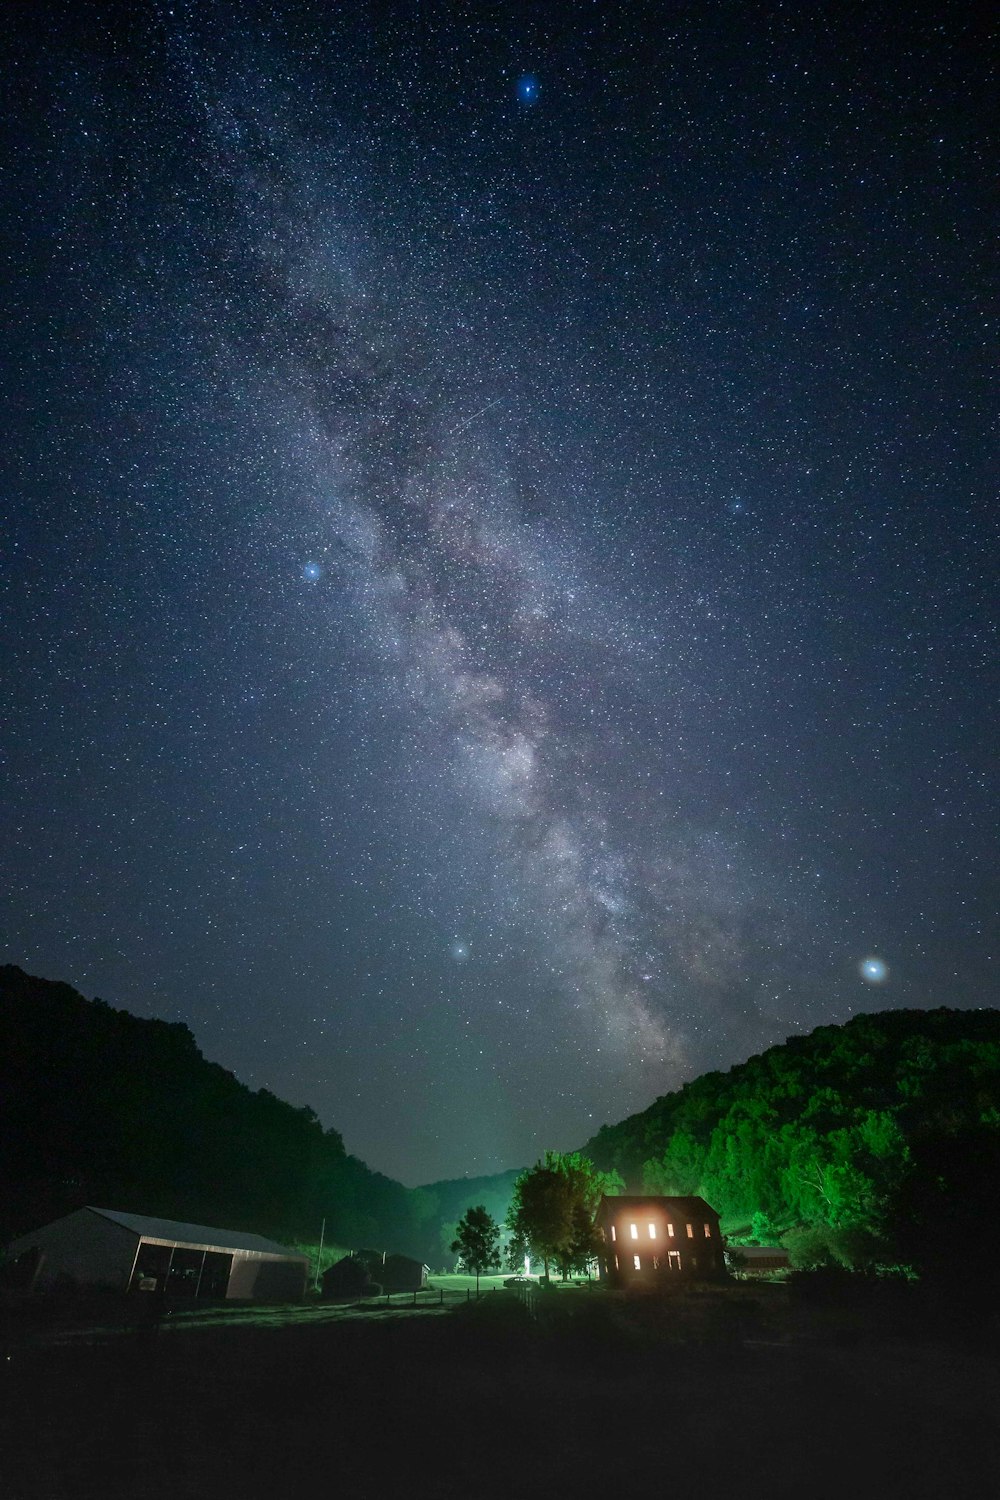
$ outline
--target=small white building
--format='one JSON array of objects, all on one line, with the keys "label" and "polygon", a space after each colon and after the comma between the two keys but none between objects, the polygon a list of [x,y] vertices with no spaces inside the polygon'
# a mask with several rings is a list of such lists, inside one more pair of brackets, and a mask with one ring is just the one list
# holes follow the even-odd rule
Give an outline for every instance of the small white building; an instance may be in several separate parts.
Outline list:
[{"label": "small white building", "polygon": [[309,1270],[308,1258],[261,1236],[87,1206],[15,1240],[7,1248],[4,1281],[30,1291],[45,1291],[64,1285],[119,1291],[159,1292],[172,1299],[187,1297],[219,1299],[294,1300],[304,1296]]}]

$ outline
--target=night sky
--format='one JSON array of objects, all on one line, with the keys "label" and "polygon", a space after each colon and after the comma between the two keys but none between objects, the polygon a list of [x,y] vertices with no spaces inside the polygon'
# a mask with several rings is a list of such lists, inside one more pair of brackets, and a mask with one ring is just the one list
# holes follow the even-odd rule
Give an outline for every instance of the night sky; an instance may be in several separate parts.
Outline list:
[{"label": "night sky", "polygon": [[140,1014],[187,1022],[206,1056],[320,1116],[368,1163],[409,1183],[530,1163],[545,1147],[568,1148],[697,1074],[864,1009],[996,1004],[989,973],[995,921],[995,499],[990,92],[970,6],[715,4],[205,4],[25,7],[8,33],[4,213],[6,436],[3,455],[3,959]]}]

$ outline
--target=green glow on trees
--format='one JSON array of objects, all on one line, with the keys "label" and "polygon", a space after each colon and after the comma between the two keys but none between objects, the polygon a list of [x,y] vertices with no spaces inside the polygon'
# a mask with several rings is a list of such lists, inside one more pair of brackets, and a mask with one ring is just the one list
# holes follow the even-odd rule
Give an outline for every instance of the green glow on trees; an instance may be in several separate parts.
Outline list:
[{"label": "green glow on trees", "polygon": [[601,1172],[581,1153],[563,1154],[549,1151],[543,1160],[517,1178],[507,1222],[511,1235],[511,1259],[527,1250],[543,1261],[545,1280],[549,1279],[550,1264],[555,1263],[565,1278],[574,1270],[584,1269],[597,1251],[598,1240],[593,1217],[603,1194],[621,1192],[624,1183],[617,1172]]}]

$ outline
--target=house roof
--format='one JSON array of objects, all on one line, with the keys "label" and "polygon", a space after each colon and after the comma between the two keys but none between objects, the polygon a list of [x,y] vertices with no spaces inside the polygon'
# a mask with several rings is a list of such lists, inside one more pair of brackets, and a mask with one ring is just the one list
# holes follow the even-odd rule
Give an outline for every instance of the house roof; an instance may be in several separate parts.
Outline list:
[{"label": "house roof", "polygon": [[603,1195],[598,1210],[598,1216],[609,1214],[618,1211],[626,1212],[630,1211],[639,1212],[652,1209],[671,1210],[679,1214],[687,1213],[693,1217],[697,1217],[706,1213],[718,1218],[719,1214],[703,1198],[695,1196],[635,1195]]},{"label": "house roof", "polygon": [[142,1238],[223,1250],[241,1250],[302,1260],[308,1259],[269,1239],[253,1234],[88,1206],[88,1210],[123,1227]]}]

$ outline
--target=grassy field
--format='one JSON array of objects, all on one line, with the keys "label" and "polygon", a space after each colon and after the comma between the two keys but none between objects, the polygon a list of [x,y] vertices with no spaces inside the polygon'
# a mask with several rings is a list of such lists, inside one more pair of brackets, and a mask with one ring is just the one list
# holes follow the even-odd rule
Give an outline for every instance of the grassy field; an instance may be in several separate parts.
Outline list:
[{"label": "grassy field", "polygon": [[6,1500],[218,1500],[291,1500],[326,1493],[358,1500],[398,1493],[416,1500],[556,1500],[665,1492],[752,1500],[939,1499],[959,1493],[1000,1494],[996,1412],[1000,1409],[997,1330],[982,1317],[914,1299],[797,1302],[781,1287],[645,1299],[569,1288],[525,1307],[513,1293],[491,1293],[442,1315],[249,1322],[59,1346],[20,1337],[0,1355],[0,1492]]}]

